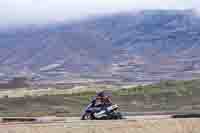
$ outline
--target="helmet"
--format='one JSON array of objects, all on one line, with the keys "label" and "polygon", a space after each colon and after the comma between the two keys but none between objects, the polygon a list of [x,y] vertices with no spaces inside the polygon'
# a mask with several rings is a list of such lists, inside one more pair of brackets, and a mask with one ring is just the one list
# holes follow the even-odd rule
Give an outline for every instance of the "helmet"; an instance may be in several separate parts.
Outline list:
[{"label": "helmet", "polygon": [[102,91],[96,94],[98,95],[95,96],[100,97],[111,97],[111,93],[107,91]]}]

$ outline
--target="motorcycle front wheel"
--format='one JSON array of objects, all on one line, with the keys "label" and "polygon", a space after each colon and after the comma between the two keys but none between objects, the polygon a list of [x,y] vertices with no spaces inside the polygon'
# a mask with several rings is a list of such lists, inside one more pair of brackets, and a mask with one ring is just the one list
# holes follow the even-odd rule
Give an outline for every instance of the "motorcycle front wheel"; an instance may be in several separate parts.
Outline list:
[{"label": "motorcycle front wheel", "polygon": [[123,119],[123,117],[121,113],[119,112],[114,112],[113,114],[112,112],[111,119],[120,120],[118,119]]}]

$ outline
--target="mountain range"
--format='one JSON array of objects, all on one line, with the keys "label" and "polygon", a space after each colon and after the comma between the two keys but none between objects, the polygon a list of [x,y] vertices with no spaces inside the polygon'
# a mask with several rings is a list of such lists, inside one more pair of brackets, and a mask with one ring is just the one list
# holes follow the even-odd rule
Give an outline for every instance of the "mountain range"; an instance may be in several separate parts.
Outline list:
[{"label": "mountain range", "polygon": [[187,79],[198,78],[200,74],[200,16],[194,10],[143,10],[143,11],[119,13],[103,16],[98,16],[91,18],[70,23],[63,23],[51,24],[43,26],[28,26],[15,29],[0,30],[0,80],[9,79],[16,76],[30,76],[37,81],[78,82],[95,80],[96,81],[136,82],[152,82],[161,80],[180,79]]}]

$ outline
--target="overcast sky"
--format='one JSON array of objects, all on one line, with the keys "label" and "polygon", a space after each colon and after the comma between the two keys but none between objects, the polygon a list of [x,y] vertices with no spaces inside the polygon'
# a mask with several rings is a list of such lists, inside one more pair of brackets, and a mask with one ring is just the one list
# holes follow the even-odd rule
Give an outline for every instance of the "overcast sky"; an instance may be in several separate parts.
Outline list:
[{"label": "overcast sky", "polygon": [[0,26],[4,25],[23,24],[35,24],[57,22],[75,19],[83,17],[90,15],[103,14],[113,13],[117,12],[130,11],[141,9],[184,9],[193,8],[198,9],[198,5],[200,6],[200,0],[0,0]]}]

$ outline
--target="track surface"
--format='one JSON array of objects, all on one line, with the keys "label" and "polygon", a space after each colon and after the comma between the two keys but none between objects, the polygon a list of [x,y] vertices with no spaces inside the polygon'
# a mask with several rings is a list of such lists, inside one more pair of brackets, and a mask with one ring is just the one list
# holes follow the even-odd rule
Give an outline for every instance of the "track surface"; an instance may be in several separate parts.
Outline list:
[{"label": "track surface", "polygon": [[[0,125],[4,125],[8,124],[6,125],[13,124],[11,125],[18,124],[29,124],[52,123],[68,123],[79,122],[83,122],[83,120],[80,120],[80,117],[59,117],[49,116],[47,117],[8,117],[0,118]],[[138,115],[134,116],[124,116],[123,120],[129,121],[136,120],[143,120],[152,119],[150,120],[157,119],[167,119],[172,118],[172,115]]]},{"label": "track surface", "polygon": [[200,119],[174,119],[168,118],[162,116],[150,117],[150,115],[147,119],[147,117],[143,118],[142,117],[138,118],[129,118],[126,120],[104,121],[81,121],[76,118],[65,118],[65,121],[47,122],[37,122],[29,123],[31,122],[25,123],[4,123],[0,124],[0,133],[162,133],[199,133],[200,129]]},{"label": "track surface", "polygon": [[[200,129],[200,118],[191,118],[185,119],[187,118],[175,119],[172,117],[176,115],[166,114],[168,115],[153,115],[145,114],[147,115],[126,116],[124,120],[101,121],[103,120],[97,121],[84,121],[77,117],[49,117],[27,118],[26,117],[20,118],[0,118],[1,122],[0,123],[0,133],[59,133],[114,133],[155,133],[159,132],[166,133],[199,133]],[[186,116],[184,115],[177,115],[180,116]],[[16,120],[22,120],[20,122]]]}]

